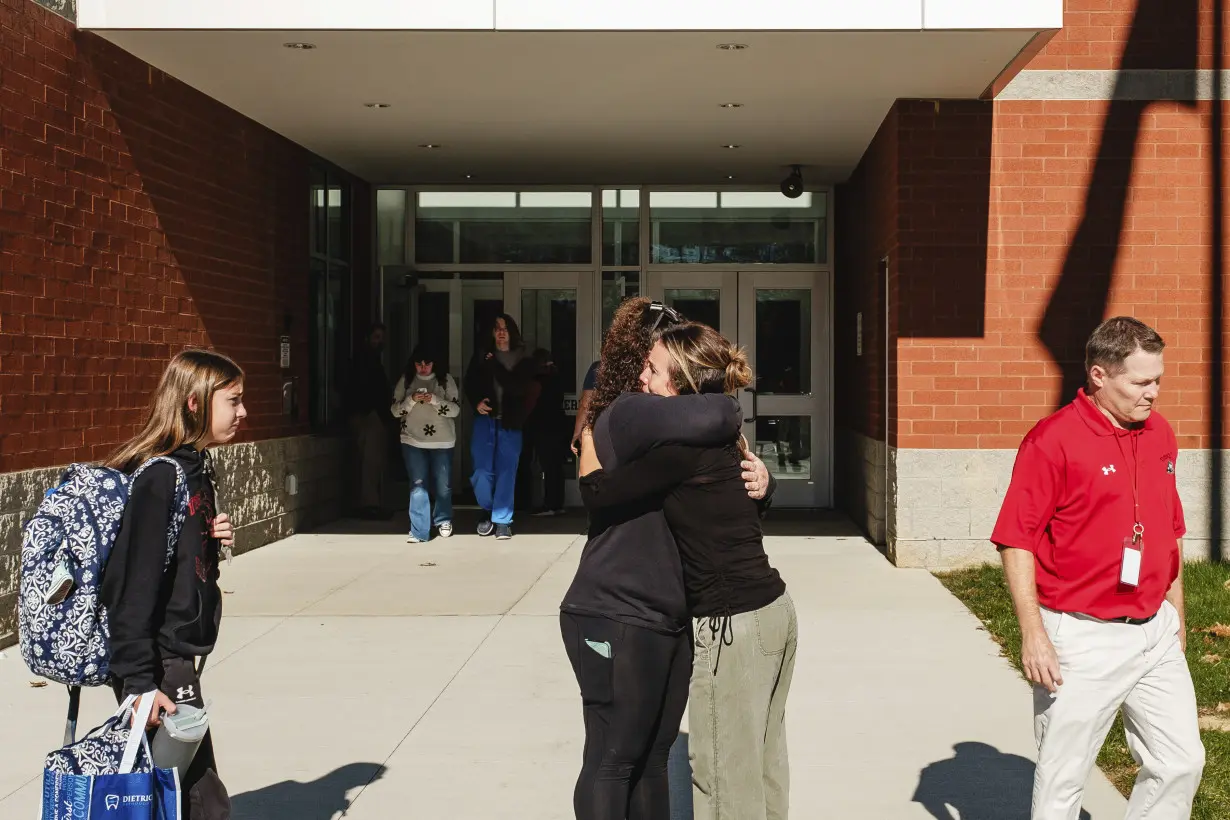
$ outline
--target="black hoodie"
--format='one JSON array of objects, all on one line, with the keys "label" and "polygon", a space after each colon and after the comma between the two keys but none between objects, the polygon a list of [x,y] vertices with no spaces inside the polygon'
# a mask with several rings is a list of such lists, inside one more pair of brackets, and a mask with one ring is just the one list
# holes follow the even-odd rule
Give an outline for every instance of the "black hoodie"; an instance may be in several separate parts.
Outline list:
[{"label": "black hoodie", "polygon": [[133,484],[115,545],[102,574],[101,599],[108,612],[111,644],[110,673],[123,684],[123,694],[141,694],[155,689],[164,657],[194,658],[211,652],[216,641],[222,608],[218,578],[219,542],[210,535],[216,510],[214,487],[206,467],[207,456],[187,445],[171,454],[185,471],[189,493],[188,512],[178,541],[176,557],[165,570],[166,534],[175,498],[175,471],[169,464],[155,464],[142,473]]}]

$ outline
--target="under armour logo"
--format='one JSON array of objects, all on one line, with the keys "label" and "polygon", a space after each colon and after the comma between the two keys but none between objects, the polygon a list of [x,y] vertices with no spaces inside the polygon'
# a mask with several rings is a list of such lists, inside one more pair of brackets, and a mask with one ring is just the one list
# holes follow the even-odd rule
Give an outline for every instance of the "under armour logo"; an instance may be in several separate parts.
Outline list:
[{"label": "under armour logo", "polygon": [[1107,476],[1111,474],[1116,472],[1115,467],[1112,463],[1111,465],[1102,467],[1102,472]]},{"label": "under armour logo", "polygon": [[194,685],[188,685],[190,686],[177,688],[176,698],[177,702],[181,702],[195,698]]}]

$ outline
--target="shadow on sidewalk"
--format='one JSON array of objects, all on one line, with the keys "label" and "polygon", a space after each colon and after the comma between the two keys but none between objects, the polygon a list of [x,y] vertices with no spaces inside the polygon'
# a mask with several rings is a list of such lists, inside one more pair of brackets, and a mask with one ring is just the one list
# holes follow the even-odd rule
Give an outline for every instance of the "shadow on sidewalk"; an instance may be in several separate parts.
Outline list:
[{"label": "shadow on sidewalk", "polygon": [[374,763],[352,763],[341,767],[315,781],[305,782],[287,780],[259,789],[232,796],[232,820],[332,820],[345,814],[353,800],[350,793],[380,779],[386,773],[386,766]]},{"label": "shadow on sidewalk", "polygon": [[[922,804],[936,820],[949,820],[958,815],[963,820],[1030,820],[1035,763],[1018,755],[1006,754],[987,744],[978,742],[963,742],[954,745],[954,757],[930,764],[921,773],[913,801]],[[1090,814],[1082,809],[1079,820],[1091,820]],[[957,811],[955,816],[949,807]]]}]

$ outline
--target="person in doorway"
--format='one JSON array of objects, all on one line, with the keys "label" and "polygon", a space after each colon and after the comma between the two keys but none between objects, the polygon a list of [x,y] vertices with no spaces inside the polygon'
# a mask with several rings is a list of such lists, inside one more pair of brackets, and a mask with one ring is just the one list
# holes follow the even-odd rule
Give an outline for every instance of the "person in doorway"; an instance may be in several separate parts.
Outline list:
[{"label": "person in doorway", "polygon": [[[157,727],[163,713],[174,714],[182,704],[204,709],[197,660],[211,653],[217,641],[223,600],[218,584],[220,552],[233,548],[235,532],[227,514],[218,512],[209,449],[232,441],[246,416],[243,400],[244,373],[232,359],[212,351],[187,350],[171,360],[154,395],[145,428],[107,460],[106,466],[130,473],[154,456],[168,456],[174,460],[187,481],[187,509],[176,513],[177,471],[173,464],[155,463],[135,478],[100,589],[100,598],[109,615],[112,685],[118,701],[133,696],[155,698],[147,729]],[[218,774],[210,729],[186,771],[180,774],[182,801],[179,815],[187,820],[226,820],[230,815],[230,798]],[[169,526],[172,514],[184,514],[174,559],[166,565]]]},{"label": "person in doorway", "polygon": [[386,413],[391,393],[389,382],[381,358],[386,332],[383,323],[375,323],[369,328],[364,344],[354,354],[346,399],[354,458],[358,474],[357,489],[357,513],[360,517],[377,519],[386,517],[383,508],[383,484],[389,440]]},{"label": "person in doorway", "polygon": [[[411,486],[409,504],[410,529],[408,543],[428,542],[433,525],[444,539],[452,535],[452,463],[456,438],[454,421],[460,410],[458,386],[437,356],[428,346],[420,344],[414,350],[395,388],[391,412],[400,422],[402,452]],[[431,498],[435,494],[434,512]]]},{"label": "person in doorway", "polygon": [[[693,782],[693,808],[696,820],[785,820],[789,805],[789,772],[784,715],[797,650],[797,619],[793,603],[777,570],[772,567],[764,550],[760,521],[763,510],[747,496],[741,471],[739,445],[733,440],[705,447],[659,446],[611,471],[602,470],[589,438],[583,440],[581,492],[588,509],[610,516],[630,515],[646,503],[661,504],[678,547],[695,644],[689,695],[689,751]],[[689,323],[667,329],[654,344],[640,379],[645,391],[656,396],[733,395],[752,381],[747,355],[705,324]],[[675,415],[674,399],[664,402],[663,415]]]},{"label": "person in doorway", "polygon": [[1033,794],[1034,820],[1076,820],[1085,784],[1116,714],[1122,711],[1129,750],[1141,767],[1124,816],[1130,820],[1188,818],[1206,759],[1198,727],[1194,687],[1185,656],[1186,638],[1181,541],[1186,526],[1176,484],[1178,448],[1172,428],[1154,408],[1163,374],[1163,340],[1157,332],[1134,318],[1116,317],[1103,322],[1090,336],[1086,350],[1087,384],[1069,404],[1037,424],[1020,444],[1008,489],[991,538],[1000,552],[1022,635],[1022,664],[1034,688],[1034,729],[1039,751]]},{"label": "person in doorway", "polygon": [[[541,507],[531,514],[538,517],[546,517],[564,514],[564,462],[566,457],[565,440],[569,430],[568,418],[565,412],[563,379],[550,351],[539,348],[533,355],[537,370],[538,396],[533,409],[527,418],[524,431],[525,445],[522,457],[527,466],[536,459],[543,476],[543,495]],[[533,483],[527,480],[523,482],[528,501],[532,495]]]},{"label": "person in doorway", "polygon": [[582,392],[580,396],[570,444],[570,448],[574,456],[579,456],[582,432],[588,421],[590,408],[595,390],[598,372],[600,365],[600,360],[595,360],[588,369],[583,381]]},{"label": "person in doorway", "polygon": [[523,426],[536,398],[533,360],[528,357],[516,322],[506,313],[495,317],[484,344],[477,349],[465,375],[465,391],[477,414],[472,431],[471,451],[473,466],[471,481],[479,505],[486,514],[477,527],[479,536],[495,535],[500,541],[512,538],[516,479],[523,441]]},{"label": "person in doorway", "polygon": [[[670,815],[667,762],[687,702],[692,656],[690,625],[678,550],[665,520],[660,499],[648,499],[632,510],[620,510],[618,517],[595,511],[577,572],[560,606],[561,633],[582,697],[586,738],[583,762],[573,795],[577,820],[667,820]],[[737,441],[741,420],[738,403],[723,395],[703,394],[667,399],[639,392],[639,378],[657,332],[683,319],[667,307],[637,297],[619,307],[604,342],[598,383],[584,439],[611,469],[664,444],[715,445]],[[769,490],[769,476],[759,459],[750,458],[743,466],[747,494],[762,499]]]}]

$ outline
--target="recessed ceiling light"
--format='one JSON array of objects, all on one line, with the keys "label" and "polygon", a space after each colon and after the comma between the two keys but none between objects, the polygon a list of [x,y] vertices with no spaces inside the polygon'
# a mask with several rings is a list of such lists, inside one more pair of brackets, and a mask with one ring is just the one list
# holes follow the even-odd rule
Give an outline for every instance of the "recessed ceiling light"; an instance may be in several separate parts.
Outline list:
[{"label": "recessed ceiling light", "polygon": [[473,177],[474,176],[470,174],[466,174],[465,177],[467,179],[472,179]]},{"label": "recessed ceiling light", "polygon": [[373,109],[383,109],[390,108],[392,104],[380,102],[370,102],[364,104],[366,108]]},{"label": "recessed ceiling light", "polygon": [[730,109],[741,108],[745,105],[741,103],[730,102],[720,104],[720,107],[726,109]]},{"label": "recessed ceiling light", "polygon": [[437,149],[441,147],[439,144],[427,143],[425,144],[421,144],[417,147],[424,149]]},{"label": "recessed ceiling light", "polygon": [[717,49],[728,51],[737,51],[746,50],[749,46],[743,43],[722,43],[717,45]]},{"label": "recessed ceiling light", "polygon": [[730,174],[725,177],[729,180],[731,180],[735,179],[735,176],[732,174]]},{"label": "recessed ceiling light", "polygon": [[305,42],[289,42],[282,44],[284,48],[299,50],[312,50],[317,48],[316,44]]},{"label": "recessed ceiling light", "polygon": [[737,149],[742,146],[738,144],[725,144],[720,147],[727,149]]}]

